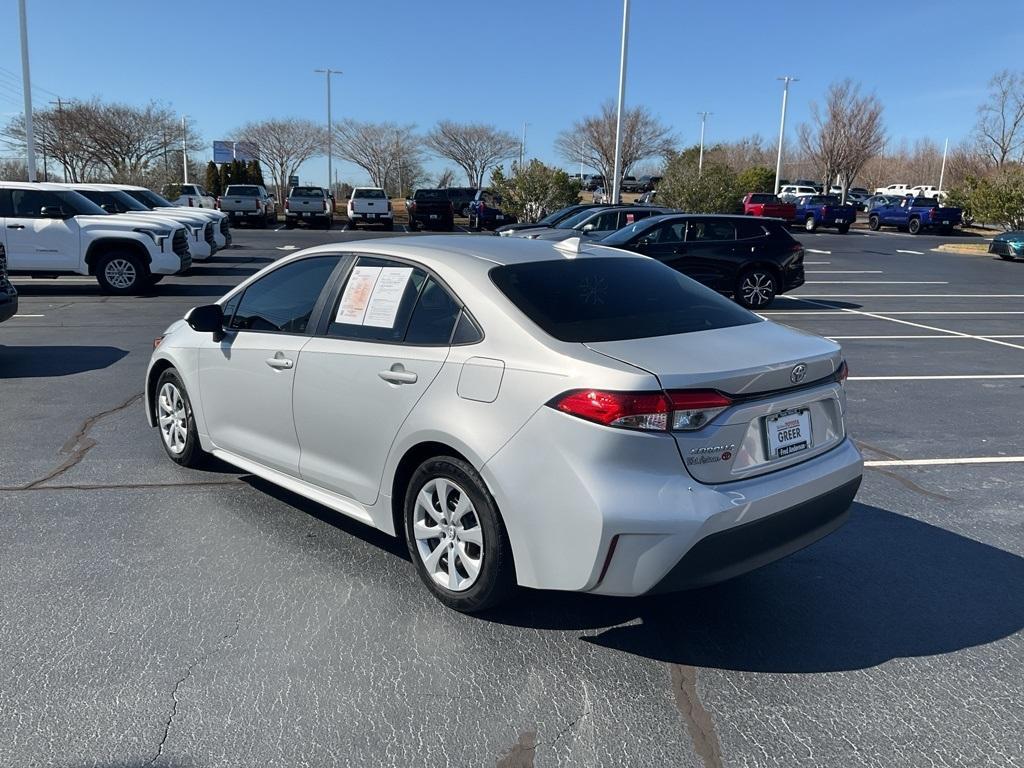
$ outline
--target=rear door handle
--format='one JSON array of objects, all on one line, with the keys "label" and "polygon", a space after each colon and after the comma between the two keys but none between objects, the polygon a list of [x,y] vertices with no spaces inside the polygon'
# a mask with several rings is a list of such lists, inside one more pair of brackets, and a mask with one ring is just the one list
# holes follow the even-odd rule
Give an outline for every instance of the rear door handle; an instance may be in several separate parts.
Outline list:
[{"label": "rear door handle", "polygon": [[25,228],[25,226],[24,225],[16,224],[10,224],[6,226],[8,227],[6,228],[16,230],[21,230]]},{"label": "rear door handle", "polygon": [[280,370],[287,370],[293,368],[294,362],[292,359],[285,358],[281,355],[265,359],[266,364],[272,368]]},{"label": "rear door handle", "polygon": [[378,377],[387,382],[397,384],[412,384],[417,382],[418,378],[417,374],[411,371],[407,371],[401,363],[396,363],[390,369],[378,372]]}]

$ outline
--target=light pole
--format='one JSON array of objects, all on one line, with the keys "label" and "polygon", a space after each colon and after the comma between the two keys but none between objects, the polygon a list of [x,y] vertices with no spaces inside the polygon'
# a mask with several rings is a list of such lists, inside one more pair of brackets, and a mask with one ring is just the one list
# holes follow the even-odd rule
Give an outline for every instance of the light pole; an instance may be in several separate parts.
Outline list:
[{"label": "light pole", "polygon": [[702,174],[703,159],[704,153],[704,148],[705,126],[707,117],[713,113],[705,112],[696,113],[701,117],[700,147],[699,150],[698,175],[699,179]]},{"label": "light pole", "polygon": [[524,162],[525,150],[525,145],[527,130],[529,123],[524,120],[523,127],[522,136],[520,148],[519,159],[519,167],[521,171]]},{"label": "light pole", "polygon": [[630,5],[630,0],[623,0],[623,10],[622,33],[620,60],[620,70],[617,109],[614,161],[613,165],[612,202],[618,204],[621,188],[622,142],[622,129],[628,45],[628,36]]},{"label": "light pole", "polygon": [[331,78],[332,74],[342,74],[342,70],[336,70],[328,68],[314,70],[314,72],[325,74],[326,78],[327,112],[327,128],[328,186],[333,193],[332,182],[332,121],[331,94]]},{"label": "light pole", "polygon": [[28,178],[31,183],[36,181],[34,133],[31,93],[31,83],[28,48],[27,19],[25,0],[19,0],[20,41],[21,47],[24,101],[24,118],[26,138],[26,155]]},{"label": "light pole", "polygon": [[183,168],[183,183],[188,184],[188,169],[187,146],[187,131],[186,118],[183,114],[182,119],[182,136]]},{"label": "light pole", "polygon": [[938,188],[938,192],[943,192],[943,187],[944,175],[946,164],[948,149],[948,136],[945,141],[943,156],[940,173]]},{"label": "light pole", "polygon": [[778,195],[780,184],[785,126],[789,84],[798,80],[797,78],[788,76],[776,78],[784,82],[784,88],[783,95],[777,155],[777,160],[774,189],[774,193]]}]

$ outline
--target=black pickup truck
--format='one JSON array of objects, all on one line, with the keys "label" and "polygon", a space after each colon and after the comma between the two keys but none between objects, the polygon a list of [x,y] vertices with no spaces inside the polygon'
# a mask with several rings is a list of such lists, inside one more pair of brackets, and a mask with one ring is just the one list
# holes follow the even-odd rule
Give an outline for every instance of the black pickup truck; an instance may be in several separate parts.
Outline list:
[{"label": "black pickup truck", "polygon": [[454,231],[454,207],[446,189],[418,189],[407,203],[410,231],[416,231],[421,228],[448,231]]}]

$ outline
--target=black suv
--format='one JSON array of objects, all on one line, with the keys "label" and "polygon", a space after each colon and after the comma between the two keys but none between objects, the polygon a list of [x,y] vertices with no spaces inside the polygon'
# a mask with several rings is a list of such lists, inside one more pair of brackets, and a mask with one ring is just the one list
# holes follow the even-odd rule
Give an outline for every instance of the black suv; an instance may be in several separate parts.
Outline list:
[{"label": "black suv", "polygon": [[7,265],[6,252],[3,244],[0,242],[0,322],[5,321],[17,313],[18,305],[18,296],[16,290],[8,279],[7,272]]},{"label": "black suv", "polygon": [[474,201],[479,190],[471,187],[447,187],[446,191],[456,216],[467,217],[469,216],[470,203]]},{"label": "black suv", "polygon": [[752,309],[765,309],[777,295],[795,289],[804,283],[803,245],[792,237],[783,221],[742,216],[691,214],[676,214],[646,218],[609,235],[599,241],[601,245],[616,247],[650,256],[718,292],[732,296],[742,306]]}]

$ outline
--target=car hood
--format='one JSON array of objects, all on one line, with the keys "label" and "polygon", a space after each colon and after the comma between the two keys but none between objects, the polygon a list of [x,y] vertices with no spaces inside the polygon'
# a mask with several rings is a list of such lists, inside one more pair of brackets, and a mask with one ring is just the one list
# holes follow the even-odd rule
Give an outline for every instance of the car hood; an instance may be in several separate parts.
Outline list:
[{"label": "car hood", "polygon": [[128,214],[118,214],[100,215],[79,215],[74,218],[82,229],[111,229],[128,231],[138,228],[155,229],[153,228],[186,229],[185,225],[152,216]]},{"label": "car hood", "polygon": [[217,221],[226,217],[226,214],[216,210],[203,208],[203,209],[180,206],[173,206],[169,207],[158,207],[150,210],[153,213],[159,213],[162,215],[171,215],[176,216],[183,215],[199,217],[204,220]]},{"label": "car hood", "polygon": [[202,227],[212,220],[207,217],[193,214],[188,211],[181,213],[169,208],[158,208],[153,210],[133,212],[126,214],[118,214],[124,216],[136,216],[148,219],[162,219],[176,222],[180,224],[184,223],[194,227]]},{"label": "car hood", "polygon": [[546,228],[540,231],[534,230],[529,233],[531,239],[535,239],[553,242],[561,241],[575,237],[579,237],[588,240],[594,240],[599,239],[610,234],[614,230],[604,231],[593,230],[586,232],[570,229]]}]

